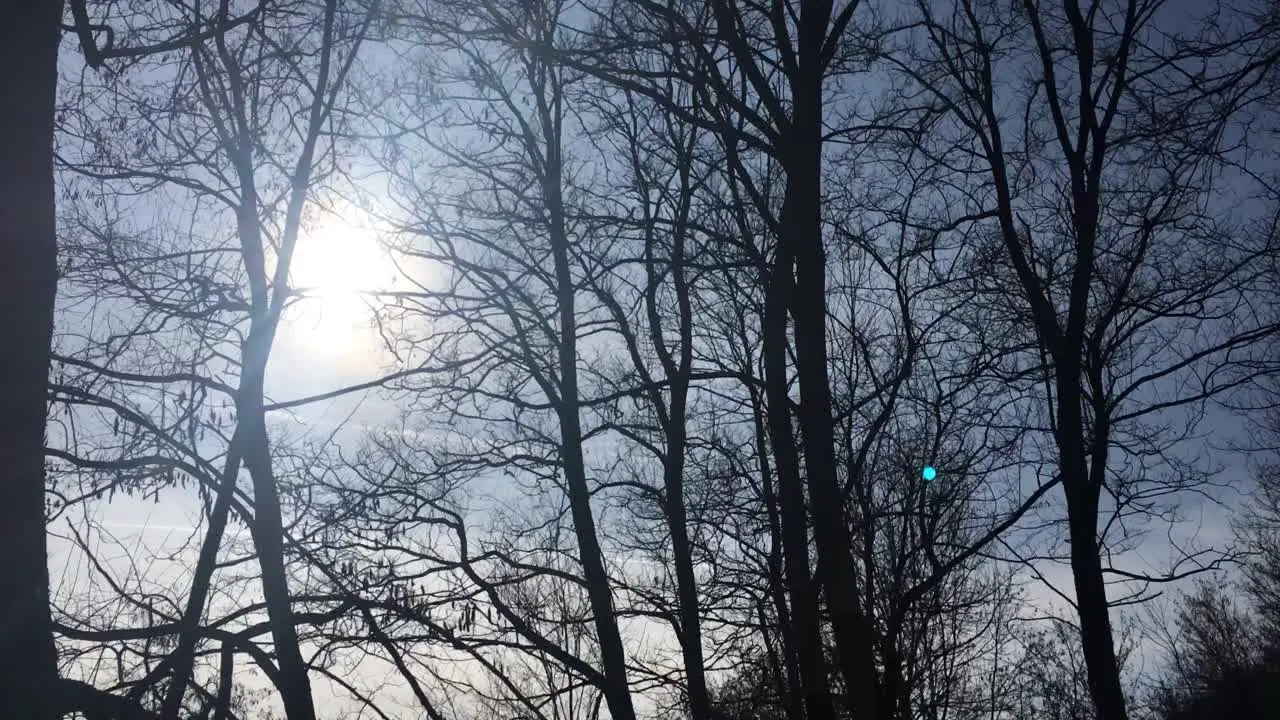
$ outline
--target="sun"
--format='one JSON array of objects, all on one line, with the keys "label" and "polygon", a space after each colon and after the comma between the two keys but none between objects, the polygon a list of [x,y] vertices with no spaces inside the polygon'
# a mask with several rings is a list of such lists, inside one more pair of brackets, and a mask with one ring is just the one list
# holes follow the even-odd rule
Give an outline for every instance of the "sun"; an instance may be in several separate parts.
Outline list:
[{"label": "sun", "polygon": [[299,298],[290,313],[289,326],[298,341],[310,349],[332,355],[353,356],[372,352],[376,349],[377,337],[374,327],[376,301],[372,293],[388,290],[395,282],[398,270],[379,242],[377,228],[370,222],[362,222],[360,212],[344,207],[340,212],[326,212],[309,230],[300,236],[290,266],[290,285]]}]

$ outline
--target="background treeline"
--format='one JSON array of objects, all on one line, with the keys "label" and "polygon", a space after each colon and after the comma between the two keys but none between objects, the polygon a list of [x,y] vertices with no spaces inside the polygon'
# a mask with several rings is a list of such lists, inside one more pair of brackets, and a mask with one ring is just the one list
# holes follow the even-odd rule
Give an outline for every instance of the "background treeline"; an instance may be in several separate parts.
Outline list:
[{"label": "background treeline", "polygon": [[4,374],[0,717],[532,720],[1093,720],[1280,717],[1280,163],[1280,14],[1270,0],[920,0],[912,2],[796,0],[145,0],[6,3],[0,143]]}]

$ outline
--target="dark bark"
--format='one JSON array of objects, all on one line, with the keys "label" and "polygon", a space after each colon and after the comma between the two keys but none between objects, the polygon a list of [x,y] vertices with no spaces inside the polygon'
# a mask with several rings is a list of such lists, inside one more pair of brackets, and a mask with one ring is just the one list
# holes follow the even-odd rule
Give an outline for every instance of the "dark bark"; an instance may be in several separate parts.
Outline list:
[{"label": "dark bark", "polygon": [[827,678],[825,657],[818,619],[818,598],[810,572],[807,518],[803,483],[792,425],[791,401],[788,390],[786,298],[794,291],[793,261],[784,243],[780,241],[767,287],[763,328],[763,347],[769,436],[778,478],[778,500],[787,593],[791,601],[791,616],[794,626],[795,653],[798,661],[800,685],[807,720],[828,720],[835,717]]},{"label": "dark bark", "polygon": [[279,495],[272,465],[263,409],[262,373],[266,358],[256,369],[251,390],[242,389],[242,398],[239,419],[245,425],[246,443],[243,460],[253,480],[255,508],[251,532],[261,568],[263,592],[280,674],[279,689],[288,720],[315,720],[316,715],[305,661],[301,653],[284,558],[284,533]]},{"label": "dark bark", "polygon": [[799,660],[796,648],[795,627],[792,621],[787,601],[785,580],[782,523],[779,510],[779,501],[774,486],[773,473],[770,467],[764,407],[756,390],[752,387],[750,394],[754,420],[755,439],[759,460],[763,504],[767,514],[770,533],[770,546],[768,558],[769,582],[769,594],[774,604],[782,647],[783,671],[778,679],[780,684],[785,679],[787,720],[803,720],[803,698],[799,691]]},{"label": "dark bark", "polygon": [[[673,379],[671,387],[672,398],[668,431],[667,457],[663,472],[666,497],[668,526],[671,535],[680,615],[680,641],[687,678],[690,709],[694,720],[710,720],[711,710],[702,655],[698,593],[693,567],[692,552],[683,490],[684,458],[686,443],[685,410],[688,382],[687,373],[680,379]],[[690,351],[682,348],[681,363],[687,371]],[[683,305],[688,305],[686,292]]]},{"label": "dark bark", "polygon": [[[577,370],[577,326],[575,310],[575,285],[570,266],[571,251],[562,196],[561,161],[557,137],[548,137],[545,162],[546,174],[541,180],[550,222],[550,237],[558,304],[559,362],[558,409],[565,477],[574,529],[600,648],[606,684],[604,692],[611,716],[616,720],[636,720],[627,679],[625,654],[616,618],[608,578],[590,504],[591,493],[588,486],[582,446],[583,438],[580,415]],[[559,129],[558,119],[552,119],[547,97],[538,97],[543,126],[546,130]],[[558,105],[559,97],[551,101]]]},{"label": "dark bark", "polygon": [[[670,385],[670,402],[664,413],[663,430],[667,444],[663,467],[667,523],[671,538],[680,616],[680,640],[687,680],[690,711],[694,720],[710,720],[712,716],[703,658],[700,613],[684,490],[685,456],[687,445],[687,407],[693,356],[693,315],[688,281],[685,268],[685,248],[690,201],[690,161],[686,159],[680,170],[682,192],[670,261],[670,269],[678,307],[679,349],[674,355],[663,343],[661,328],[661,314],[656,301],[659,274],[654,266],[652,239],[647,245],[649,285],[646,302],[651,338]],[[661,403],[661,393],[655,392],[656,398]]]},{"label": "dark bark", "polygon": [[176,648],[166,661],[158,666],[141,685],[150,685],[171,667],[170,682],[162,706],[162,718],[177,718],[185,691],[193,672],[195,647],[199,638],[200,622],[212,583],[212,576],[217,564],[218,554],[230,513],[240,466],[238,432],[231,440],[231,447],[216,494],[208,528],[203,539],[193,576],[192,584],[180,623]]},{"label": "dark bark", "polygon": [[582,433],[578,402],[576,323],[573,282],[570,272],[567,240],[562,227],[559,232],[553,231],[555,273],[559,292],[559,327],[561,335],[558,353],[561,374],[559,416],[563,449],[563,463],[575,533],[600,647],[606,678],[605,693],[611,716],[620,720],[635,720],[635,715],[626,678],[625,656],[591,507],[582,448]]},{"label": "dark bark", "polygon": [[47,414],[48,380],[58,273],[52,150],[62,0],[18,0],[0,5],[0,66],[8,73],[0,93],[0,256],[0,324],[6,335],[0,346],[0,467],[4,473],[0,509],[0,717],[40,720],[57,716],[58,670],[50,618],[48,556],[45,517],[44,433]]},{"label": "dark bark", "polygon": [[1066,498],[1071,562],[1085,664],[1088,670],[1090,693],[1101,720],[1126,720],[1127,714],[1110,619],[1097,526],[1100,497],[1106,465],[1107,434],[1105,417],[1099,418],[1094,429],[1093,448],[1087,448],[1082,416],[1083,400],[1077,372],[1075,386],[1067,386],[1071,373],[1059,378],[1058,438],[1059,461]]},{"label": "dark bark", "polygon": [[873,645],[861,605],[858,580],[844,498],[836,472],[835,441],[827,339],[826,258],[822,226],[822,206],[823,84],[827,63],[823,56],[831,26],[832,2],[802,3],[797,42],[797,66],[790,79],[794,113],[782,148],[787,177],[786,197],[782,220],[784,242],[794,244],[796,286],[791,311],[795,325],[796,367],[800,388],[799,415],[808,488],[813,514],[819,565],[823,566],[822,585],[831,617],[836,648],[850,708],[860,717],[877,717],[878,682],[874,662]]},{"label": "dark bark", "polygon": [[[1061,99],[1055,90],[1048,93],[1048,103],[1058,124],[1058,143],[1065,157],[1070,179],[1074,248],[1068,305],[1063,322],[1032,265],[1016,223],[1010,180],[1005,163],[1005,152],[994,105],[987,97],[980,108],[990,133],[987,151],[997,203],[997,214],[1002,241],[1019,281],[1039,342],[1054,361],[1054,387],[1057,397],[1055,438],[1059,455],[1059,476],[1066,496],[1071,560],[1081,627],[1081,641],[1093,701],[1100,720],[1127,720],[1106,596],[1097,525],[1102,475],[1105,471],[1106,451],[1094,452],[1092,469],[1088,461],[1082,383],[1089,296],[1094,274],[1103,160],[1109,149],[1107,132],[1122,91],[1116,90],[1102,119],[1093,110],[1083,113],[1075,142],[1067,134]],[[1072,18],[1082,93],[1087,101],[1093,67],[1092,40],[1075,4],[1067,2],[1068,13]],[[1105,428],[1094,428],[1093,442],[1105,446],[1107,440]],[[1024,7],[1032,18],[1040,11],[1029,1]],[[1128,62],[1128,44],[1122,49],[1121,62]],[[1132,14],[1125,34],[1134,32]],[[1124,86],[1123,68],[1115,84]]]}]

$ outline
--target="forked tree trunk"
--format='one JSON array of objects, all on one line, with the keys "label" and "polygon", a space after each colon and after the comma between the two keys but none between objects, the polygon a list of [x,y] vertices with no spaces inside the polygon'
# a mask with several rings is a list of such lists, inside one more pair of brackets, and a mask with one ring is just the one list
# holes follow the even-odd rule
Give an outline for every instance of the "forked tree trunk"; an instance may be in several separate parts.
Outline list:
[{"label": "forked tree trunk", "polygon": [[825,47],[842,31],[840,22],[832,26],[833,3],[821,1],[802,4],[797,33],[797,66],[791,77],[792,123],[783,139],[787,182],[782,224],[795,259],[795,286],[790,308],[794,324],[796,368],[800,392],[799,415],[806,483],[812,510],[818,564],[822,567],[822,586],[831,620],[837,663],[844,681],[847,705],[855,717],[877,718],[885,716],[878,708],[879,684],[871,635],[864,613],[845,502],[836,471],[835,441],[826,329],[827,315],[826,257],[822,225],[823,88],[826,71]]}]

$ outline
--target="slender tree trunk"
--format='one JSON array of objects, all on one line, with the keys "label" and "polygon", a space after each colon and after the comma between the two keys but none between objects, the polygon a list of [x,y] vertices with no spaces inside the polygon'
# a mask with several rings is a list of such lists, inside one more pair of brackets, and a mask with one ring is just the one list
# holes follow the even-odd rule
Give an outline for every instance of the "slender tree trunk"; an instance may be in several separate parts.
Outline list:
[{"label": "slender tree trunk", "polygon": [[254,517],[251,530],[261,569],[264,597],[281,680],[279,689],[288,720],[315,720],[316,714],[305,661],[301,653],[292,607],[284,556],[282,511],[271,461],[263,407],[263,373],[266,359],[254,371],[251,388],[240,388],[243,398],[238,418],[245,428],[244,462],[252,478],[254,490]]},{"label": "slender tree trunk", "polygon": [[[1057,401],[1055,438],[1059,455],[1058,469],[1066,499],[1071,562],[1081,629],[1082,648],[1093,702],[1100,720],[1127,720],[1103,577],[1097,523],[1102,478],[1106,468],[1107,429],[1104,418],[1094,429],[1093,464],[1086,463],[1082,356],[1089,313],[1089,294],[1093,276],[1104,159],[1107,148],[1106,128],[1100,129],[1092,114],[1082,120],[1081,143],[1092,140],[1091,156],[1060,139],[1070,175],[1075,254],[1065,328],[1032,265],[1015,222],[1010,179],[1004,160],[1005,151],[994,107],[989,103],[981,108],[991,132],[988,154],[1002,239],[1026,299],[1039,341],[1053,358]],[[1080,61],[1080,68],[1091,68],[1091,54]],[[1077,37],[1078,44],[1091,47],[1087,37]]]},{"label": "slender tree trunk", "polygon": [[[693,323],[690,293],[685,274],[684,258],[688,202],[681,207],[680,225],[675,232],[670,268],[679,309],[678,314],[679,350],[675,359],[664,346],[658,324],[661,318],[653,291],[649,292],[647,302],[652,337],[670,384],[670,400],[664,431],[667,446],[663,469],[667,524],[671,537],[680,615],[680,640],[687,681],[691,720],[711,720],[711,705],[706,679],[701,643],[699,599],[685,504],[684,477],[687,440],[687,404],[692,364]],[[650,268],[651,288],[656,286],[657,274]],[[687,198],[688,178],[685,166],[683,182]]]},{"label": "slender tree trunk", "polygon": [[[1110,619],[1098,537],[1097,522],[1101,487],[1106,465],[1107,426],[1103,418],[1095,428],[1093,449],[1087,448],[1081,411],[1084,400],[1080,387],[1079,363],[1072,363],[1060,376],[1058,383],[1059,405],[1057,413],[1059,456],[1067,507],[1071,565],[1081,630],[1081,640],[1091,695],[1100,720],[1127,720],[1127,712]],[[1092,463],[1086,463],[1086,455],[1092,453]]]},{"label": "slender tree trunk", "polygon": [[[241,201],[237,221],[242,255],[250,287],[252,320],[242,353],[242,374],[236,401],[240,456],[254,483],[254,510],[250,530],[258,556],[264,598],[280,676],[279,689],[288,720],[315,720],[316,714],[306,663],[300,649],[284,553],[284,528],[278,488],[271,459],[264,405],[266,369],[289,291],[288,273],[300,231],[303,209],[313,177],[316,148],[329,113],[333,89],[342,85],[359,47],[359,39],[342,65],[334,66],[335,26],[339,4],[336,0],[326,0],[321,33],[323,49],[315,81],[305,138],[292,174],[292,190],[286,210],[284,228],[273,274],[267,271],[266,248],[258,211],[260,204],[248,126],[241,125],[239,146],[230,150],[239,178]],[[228,52],[219,47],[225,66],[235,66]],[[363,38],[372,16],[367,16],[357,38]]]},{"label": "slender tree trunk", "polygon": [[560,345],[558,352],[561,373],[559,418],[561,429],[564,470],[575,533],[597,632],[607,685],[605,693],[611,716],[617,720],[636,720],[626,676],[625,655],[613,605],[608,579],[590,505],[590,492],[587,482],[582,447],[582,434],[578,403],[576,364],[576,324],[574,316],[573,287],[568,265],[568,253],[562,246],[554,251],[555,270],[560,293]]},{"label": "slender tree trunk", "polygon": [[[668,434],[667,461],[664,471],[664,482],[667,498],[668,525],[672,540],[673,556],[677,579],[677,588],[680,619],[680,640],[687,679],[691,720],[711,720],[711,707],[705,673],[701,642],[699,602],[684,500],[683,484],[685,440],[684,397],[677,403],[673,398],[671,414],[673,430]],[[680,390],[681,395],[688,391],[686,387]],[[678,393],[673,384],[673,397]]]},{"label": "slender tree trunk", "polygon": [[895,718],[910,718],[910,697],[905,683],[904,662],[898,644],[898,629],[892,627],[886,630],[886,637],[883,644],[884,649],[882,693],[879,700],[880,720],[891,720]]},{"label": "slender tree trunk", "polygon": [[827,678],[825,657],[820,629],[818,600],[810,570],[806,504],[792,424],[791,400],[788,392],[787,361],[787,314],[786,299],[794,292],[793,263],[788,240],[780,238],[767,288],[763,329],[763,346],[770,439],[777,470],[779,503],[787,593],[791,600],[791,613],[800,678],[799,691],[802,696],[807,720],[832,720],[835,716]]},{"label": "slender tree trunk", "polygon": [[813,511],[818,560],[823,569],[822,579],[850,709],[859,717],[877,718],[878,681],[875,668],[872,641],[860,605],[858,577],[843,496],[836,472],[835,442],[826,332],[826,269],[821,200],[823,81],[825,69],[821,54],[826,41],[832,6],[830,2],[803,3],[798,32],[798,68],[792,80],[793,118],[784,149],[787,174],[786,200],[782,220],[783,232],[790,236],[795,248],[796,284],[792,313],[795,322],[796,362],[801,394],[799,413],[809,494]]},{"label": "slender tree trunk", "polygon": [[[242,375],[236,398],[237,433],[242,444],[239,451],[254,486],[254,510],[250,529],[258,557],[265,604],[279,670],[281,698],[288,720],[315,720],[315,710],[306,666],[299,646],[284,558],[282,513],[272,464],[264,410],[265,374],[284,304],[288,269],[299,231],[302,207],[312,167],[323,97],[319,92],[312,107],[311,129],[295,170],[295,189],[286,212],[285,233],[273,279],[267,270],[264,238],[257,211],[260,202],[251,159],[246,153],[237,160],[242,195],[238,221],[242,255],[249,281],[252,312],[251,326],[242,353]],[[324,39],[330,52],[334,9],[332,2],[326,8]],[[328,87],[327,58],[316,86]]]},{"label": "slender tree trunk", "polygon": [[57,278],[57,257],[53,161],[58,46],[63,3],[59,0],[5,0],[0,6],[0,67],[7,76],[0,88],[0,321],[5,339],[0,344],[0,466],[3,500],[0,504],[0,717],[40,720],[56,717],[58,670],[50,617],[48,555],[45,521],[44,439]]},{"label": "slender tree trunk", "polygon": [[161,719],[177,720],[187,684],[192,678],[195,647],[199,638],[200,622],[211,587],[213,574],[216,569],[218,553],[228,520],[241,464],[239,455],[240,435],[238,427],[232,437],[222,476],[216,492],[207,530],[201,546],[193,576],[191,589],[181,618],[177,646],[166,662],[160,664],[143,685],[153,683],[167,667],[171,668],[169,685],[162,704]]},{"label": "slender tree trunk", "polygon": [[[237,395],[237,427],[230,444],[227,462],[197,566],[177,650],[173,653],[174,673],[164,704],[162,717],[168,720],[178,719],[186,685],[192,675],[195,644],[199,635],[199,621],[206,603],[241,464],[249,471],[254,487],[254,514],[250,528],[262,573],[263,592],[281,679],[279,690],[288,720],[315,720],[314,703],[293,617],[283,556],[283,532],[281,510],[271,462],[263,408],[265,370],[278,317],[265,309],[266,318],[253,322],[243,353],[244,372]],[[241,231],[254,241],[261,242],[254,226],[242,226]]]},{"label": "slender tree trunk", "polygon": [[[561,190],[561,164],[557,137],[548,141],[546,168],[547,176],[543,180],[543,189],[551,221],[550,234],[557,292],[559,334],[558,359],[560,372],[558,417],[561,433],[562,460],[576,539],[597,633],[606,684],[604,694],[613,720],[636,720],[626,673],[625,653],[615,614],[608,578],[590,504],[590,496],[583,455],[578,383],[575,302],[575,285],[570,266],[570,250]],[[548,129],[559,126],[549,117],[544,117],[543,126]]]},{"label": "slender tree trunk", "polygon": [[754,388],[748,388],[753,412],[756,443],[759,459],[762,493],[770,530],[770,549],[768,559],[769,581],[769,594],[774,603],[782,646],[783,673],[779,680],[786,693],[787,720],[803,720],[804,701],[800,692],[799,663],[796,649],[795,630],[787,603],[784,564],[782,525],[779,512],[779,504],[768,459],[768,445],[766,438],[764,406]]}]

